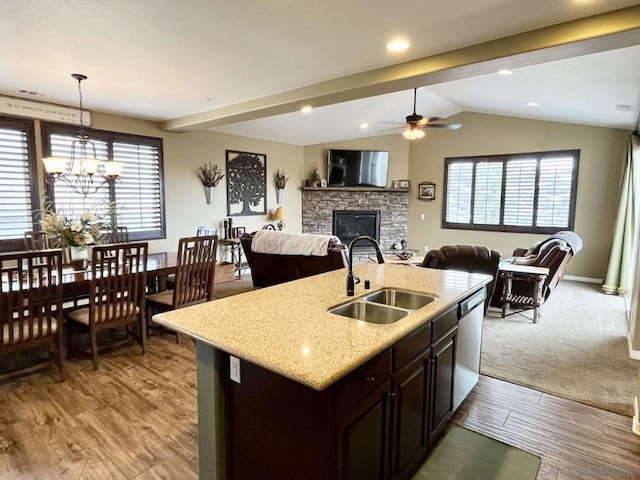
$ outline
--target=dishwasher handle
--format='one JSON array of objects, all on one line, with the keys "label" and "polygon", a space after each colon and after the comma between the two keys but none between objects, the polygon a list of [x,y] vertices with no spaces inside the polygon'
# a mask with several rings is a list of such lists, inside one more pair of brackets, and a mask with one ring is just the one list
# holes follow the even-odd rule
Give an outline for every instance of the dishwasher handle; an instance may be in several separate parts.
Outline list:
[{"label": "dishwasher handle", "polygon": [[459,318],[462,318],[468,314],[472,310],[481,304],[483,304],[486,297],[486,288],[483,288],[464,300],[459,304]]}]

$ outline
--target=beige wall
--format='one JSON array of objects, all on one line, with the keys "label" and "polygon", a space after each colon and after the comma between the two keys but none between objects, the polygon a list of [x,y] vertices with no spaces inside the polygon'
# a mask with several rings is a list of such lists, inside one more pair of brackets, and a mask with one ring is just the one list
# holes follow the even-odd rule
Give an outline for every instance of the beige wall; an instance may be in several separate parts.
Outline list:
[{"label": "beige wall", "polygon": [[[422,249],[425,245],[435,249],[445,244],[465,243],[484,244],[500,251],[504,257],[509,256],[515,247],[527,247],[546,236],[537,235],[450,230],[440,228],[443,192],[444,158],[449,157],[577,149],[581,149],[575,229],[584,239],[585,249],[572,260],[568,268],[568,274],[601,279],[605,276],[617,203],[625,142],[628,131],[473,113],[461,113],[447,120],[463,124],[460,130],[429,131],[425,138],[411,147],[409,177],[412,182],[409,207],[409,247]],[[436,182],[436,199],[429,202],[417,200],[416,185],[424,181]]]},{"label": "beige wall", "polygon": [[377,150],[385,151],[389,151],[389,168],[387,185],[391,187],[391,181],[397,179],[407,179],[409,172],[408,166],[409,148],[409,143],[399,134],[383,136],[364,138],[353,140],[308,146],[304,147],[304,179],[310,178],[313,165],[317,165],[321,178],[327,178],[327,155],[329,149]]},{"label": "beige wall", "polygon": [[[150,241],[150,251],[175,251],[180,237],[193,235],[197,226],[202,225],[222,228],[222,221],[227,217],[226,204],[226,176],[217,186],[213,205],[207,205],[203,187],[193,171],[205,162],[210,161],[225,170],[225,149],[267,154],[267,205],[268,213],[276,207],[275,192],[272,181],[273,174],[278,169],[284,170],[290,179],[285,191],[282,205],[287,215],[286,231],[299,232],[301,227],[301,192],[297,185],[303,184],[303,156],[301,147],[205,131],[188,133],[170,133],[159,130],[155,123],[136,119],[104,114],[95,112],[91,128],[163,138],[165,194],[167,239]],[[249,232],[260,228],[269,222],[268,215],[233,217],[233,226],[243,226]]]}]

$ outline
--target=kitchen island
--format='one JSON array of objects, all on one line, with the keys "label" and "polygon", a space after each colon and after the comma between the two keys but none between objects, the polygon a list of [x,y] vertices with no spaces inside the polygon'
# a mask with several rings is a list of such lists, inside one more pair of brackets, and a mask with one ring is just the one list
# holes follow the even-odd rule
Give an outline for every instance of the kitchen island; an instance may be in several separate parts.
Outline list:
[{"label": "kitchen island", "polygon": [[[426,269],[403,265],[362,264],[354,268],[361,282],[356,289],[356,298],[368,292],[363,289],[364,280],[370,280],[370,291],[391,287],[429,294],[435,297],[434,301],[392,324],[374,324],[329,313],[327,309],[353,299],[345,292],[346,270],[339,270],[155,316],[154,322],[194,337],[197,349],[200,479],[249,478],[388,478],[404,478],[414,467],[403,455],[409,444],[421,444],[413,459],[421,460],[446,423],[433,421],[435,417],[448,421],[452,412],[452,390],[456,333],[460,302],[484,287],[490,278],[484,275]],[[449,378],[450,394],[441,404],[449,409],[443,410],[432,402],[443,378]],[[400,413],[416,413],[419,418],[400,433]],[[421,400],[403,394],[402,385],[408,385],[421,395]],[[365,469],[371,469],[371,475],[359,471],[360,455],[367,457]],[[354,429],[364,418],[363,430]],[[411,401],[403,410],[405,398]]]}]

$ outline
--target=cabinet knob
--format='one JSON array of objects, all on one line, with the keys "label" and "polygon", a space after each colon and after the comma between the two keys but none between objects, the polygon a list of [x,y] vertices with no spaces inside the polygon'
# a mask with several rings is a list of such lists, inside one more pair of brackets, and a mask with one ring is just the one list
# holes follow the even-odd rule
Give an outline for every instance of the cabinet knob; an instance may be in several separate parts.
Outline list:
[{"label": "cabinet knob", "polygon": [[396,397],[396,393],[395,392],[391,392],[387,395],[391,398],[394,399]]},{"label": "cabinet knob", "polygon": [[375,383],[375,377],[366,377],[366,381],[369,383]]}]

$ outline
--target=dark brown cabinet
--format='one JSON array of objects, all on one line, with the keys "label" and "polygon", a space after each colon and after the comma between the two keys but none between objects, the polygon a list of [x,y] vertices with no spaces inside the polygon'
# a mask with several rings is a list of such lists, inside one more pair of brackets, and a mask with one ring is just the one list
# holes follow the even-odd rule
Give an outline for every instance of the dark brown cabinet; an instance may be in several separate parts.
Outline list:
[{"label": "dark brown cabinet", "polygon": [[384,386],[358,405],[336,423],[337,465],[337,479],[342,480],[371,479],[382,479],[386,477],[388,452],[389,413],[391,394],[389,380]]},{"label": "dark brown cabinet", "polygon": [[454,329],[434,344],[432,348],[431,364],[432,384],[432,392],[431,409],[429,427],[429,444],[431,445],[435,443],[453,415],[455,354],[457,329]]},{"label": "dark brown cabinet", "polygon": [[410,478],[424,460],[452,416],[456,339],[458,315],[456,306],[418,329],[324,391],[316,391],[255,365],[243,363],[243,383],[228,382],[225,395],[228,400],[225,405],[227,462],[229,480],[299,478],[307,480],[398,480]]}]

